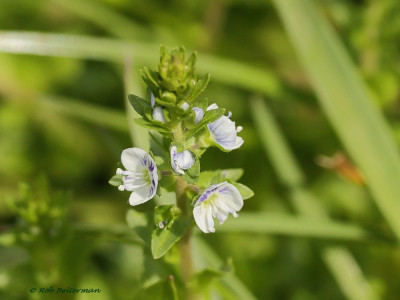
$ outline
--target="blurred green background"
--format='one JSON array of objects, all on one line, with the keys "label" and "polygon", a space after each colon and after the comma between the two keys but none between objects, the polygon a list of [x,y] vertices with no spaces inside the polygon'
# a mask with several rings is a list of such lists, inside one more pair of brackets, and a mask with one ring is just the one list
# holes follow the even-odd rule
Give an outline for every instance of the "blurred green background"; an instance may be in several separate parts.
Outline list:
[{"label": "blurred green background", "polygon": [[[202,158],[202,169],[241,168],[245,170],[242,182],[254,190],[255,196],[247,201],[239,219],[229,220],[212,235],[197,234],[193,248],[197,266],[217,267],[232,258],[235,273],[213,282],[205,299],[282,299],[301,300],[324,299],[400,299],[400,253],[398,243],[400,236],[400,160],[398,150],[400,139],[400,2],[396,0],[194,0],[190,1],[86,0],[1,0],[0,9],[0,299],[135,299],[133,295],[143,286],[171,274],[178,278],[175,254],[153,262],[150,251],[126,225],[127,195],[108,185],[122,150],[133,145],[147,148],[146,132],[135,127],[125,112],[127,93],[144,94],[144,86],[138,76],[139,67],[157,68],[159,44],[171,47],[183,45],[189,51],[199,51],[198,73],[211,72],[211,83],[203,96],[232,111],[235,122],[243,127],[244,147],[227,154],[211,149]],[[31,287],[51,287],[100,288],[102,293],[94,295],[29,294]],[[22,203],[29,215],[39,210],[39,220],[24,219],[12,203]],[[139,211],[150,209],[145,204]]]}]

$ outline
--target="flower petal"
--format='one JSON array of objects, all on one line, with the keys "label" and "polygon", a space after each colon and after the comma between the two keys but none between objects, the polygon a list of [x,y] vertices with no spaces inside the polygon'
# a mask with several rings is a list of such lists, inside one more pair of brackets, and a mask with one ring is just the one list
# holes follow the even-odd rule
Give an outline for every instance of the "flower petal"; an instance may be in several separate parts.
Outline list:
[{"label": "flower petal", "polygon": [[209,105],[206,110],[209,111],[209,110],[213,110],[219,108],[217,104],[216,103],[212,103],[214,104]]},{"label": "flower petal", "polygon": [[236,217],[238,216],[236,212],[240,210],[243,206],[243,200],[237,188],[233,185],[227,182],[222,182],[222,183],[210,186],[201,194],[195,204],[193,212],[196,223],[201,230],[206,233],[213,232],[215,231],[213,218],[217,218],[222,225],[228,217],[229,213]]},{"label": "flower petal", "polygon": [[129,148],[122,151],[121,157],[121,161],[123,165],[127,170],[135,172],[141,172],[145,168],[145,164],[143,162],[144,158],[149,155],[145,151],[139,148],[133,147],[134,148]]},{"label": "flower petal", "polygon": [[170,150],[170,153],[171,165],[175,172],[184,175],[184,170],[190,169],[193,165],[195,161],[193,154],[188,150],[185,150],[181,152],[178,152],[176,146],[172,146]]},{"label": "flower petal", "polygon": [[140,188],[133,190],[129,198],[129,203],[131,206],[135,206],[146,202],[152,198],[153,198],[156,192],[156,189],[152,190],[152,186],[148,184]]},{"label": "flower petal", "polygon": [[153,113],[152,115],[153,119],[159,121],[163,123],[166,123],[166,120],[164,116],[162,107],[158,106],[153,109]]},{"label": "flower petal", "polygon": [[193,110],[195,114],[195,124],[199,123],[203,118],[204,116],[204,112],[202,108],[197,107],[193,107],[192,111]]}]

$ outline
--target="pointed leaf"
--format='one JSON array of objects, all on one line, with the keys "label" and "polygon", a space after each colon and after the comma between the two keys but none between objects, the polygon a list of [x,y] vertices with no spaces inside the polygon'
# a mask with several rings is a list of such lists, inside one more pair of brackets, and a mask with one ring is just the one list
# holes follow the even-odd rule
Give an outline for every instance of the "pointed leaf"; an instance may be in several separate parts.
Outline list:
[{"label": "pointed leaf", "polygon": [[128,97],[130,103],[133,108],[139,115],[143,116],[147,113],[151,113],[152,112],[152,108],[150,103],[144,99],[140,97],[133,94],[129,94]]},{"label": "pointed leaf", "polygon": [[248,199],[254,196],[254,192],[251,189],[244,185],[240,183],[235,182],[231,182],[239,191],[243,199],[244,200]]},{"label": "pointed leaf", "polygon": [[238,180],[243,176],[244,170],[240,168],[232,168],[234,169],[229,169],[221,170],[221,174],[223,178],[229,179],[233,181],[237,181]]}]

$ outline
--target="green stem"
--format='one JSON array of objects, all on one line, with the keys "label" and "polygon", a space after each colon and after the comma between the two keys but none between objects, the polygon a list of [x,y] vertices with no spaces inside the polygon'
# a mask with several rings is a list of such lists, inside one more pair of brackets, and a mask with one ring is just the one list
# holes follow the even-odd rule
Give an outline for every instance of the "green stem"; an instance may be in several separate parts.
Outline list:
[{"label": "green stem", "polygon": [[[193,264],[192,255],[191,242],[192,228],[189,228],[184,235],[180,241],[180,250],[181,270],[182,274],[186,287],[193,273]],[[176,184],[176,189],[177,205],[182,211],[186,217],[189,213],[188,202],[185,193],[185,191],[188,186],[185,180],[184,181],[181,177],[177,177]],[[187,289],[188,292],[187,299],[194,299],[191,294],[189,289]]]}]

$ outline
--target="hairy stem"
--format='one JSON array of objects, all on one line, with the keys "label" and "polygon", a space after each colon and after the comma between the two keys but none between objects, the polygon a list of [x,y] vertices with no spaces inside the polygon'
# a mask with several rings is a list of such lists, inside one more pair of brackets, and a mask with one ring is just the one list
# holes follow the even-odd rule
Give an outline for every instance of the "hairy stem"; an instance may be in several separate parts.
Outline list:
[{"label": "hairy stem", "polygon": [[[190,227],[180,241],[180,248],[181,270],[182,274],[185,284],[187,284],[191,277],[193,273],[193,267],[191,245],[191,238],[192,230]],[[181,177],[178,177],[176,181],[176,190],[177,202],[178,206],[182,211],[185,216],[188,216],[190,212],[189,210],[188,203],[185,193],[185,191],[188,185]],[[190,293],[189,289],[187,299],[194,299]]]}]

